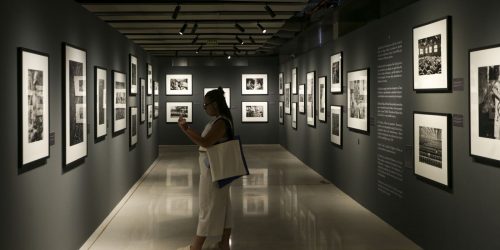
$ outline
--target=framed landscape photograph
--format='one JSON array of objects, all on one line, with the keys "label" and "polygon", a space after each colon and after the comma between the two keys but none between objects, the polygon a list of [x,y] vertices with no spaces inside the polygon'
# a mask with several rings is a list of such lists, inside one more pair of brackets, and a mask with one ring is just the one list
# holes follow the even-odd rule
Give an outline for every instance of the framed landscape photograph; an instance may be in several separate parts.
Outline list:
[{"label": "framed landscape photograph", "polygon": [[192,121],[192,102],[167,102],[166,105],[166,122],[169,123],[177,123],[180,116],[182,115],[186,120],[186,122],[191,123]]},{"label": "framed landscape photograph", "polygon": [[129,140],[129,145],[130,147],[134,147],[137,144],[138,140],[138,112],[137,107],[130,107],[130,111],[129,116],[130,114],[129,120],[130,124],[130,128],[129,133],[130,131]]},{"label": "framed landscape photograph", "polygon": [[284,124],[284,102],[280,101],[279,104],[279,122],[280,124]]},{"label": "framed landscape photograph", "polygon": [[330,138],[332,143],[340,147],[342,146],[342,106],[337,106],[333,105],[332,107],[331,105],[331,127],[330,134],[331,138]]},{"label": "framed landscape photograph", "polygon": [[123,73],[117,71],[113,71],[113,110],[112,114],[113,118],[113,133],[118,133],[126,129],[127,124],[126,123],[127,94],[126,85],[126,75]]},{"label": "framed landscape photograph", "polygon": [[19,95],[18,99],[19,103],[19,122],[20,126],[19,139],[19,167],[21,167],[41,161],[48,158],[50,154],[49,149],[49,131],[50,127],[49,120],[49,55],[44,53],[34,51],[23,48],[18,48],[18,61],[19,65],[18,70],[19,74],[18,78],[20,82],[18,86]]},{"label": "framed landscape photograph", "polygon": [[65,166],[82,159],[87,156],[87,90],[86,51],[64,43],[64,70],[63,99],[63,114],[64,128],[63,139],[65,147],[63,155]]},{"label": "framed landscape photograph", "polygon": [[153,80],[152,69],[152,65],[148,64],[147,65],[148,74],[147,81],[147,95],[150,96],[153,94]]},{"label": "framed landscape photograph", "polygon": [[106,103],[108,99],[106,98],[107,96],[108,73],[107,69],[96,66],[94,75],[95,79],[95,111],[94,116],[95,122],[95,140],[102,140],[106,136],[107,122],[107,112]]},{"label": "framed landscape photograph", "polygon": [[292,104],[292,120],[291,118],[292,122],[291,125],[293,129],[297,129],[297,115],[298,111],[297,108],[297,104],[298,103],[294,102]]},{"label": "framed landscape photograph", "polygon": [[428,113],[414,112],[414,156],[415,174],[447,187],[449,186],[450,153],[451,151],[451,115],[447,114]]},{"label": "framed landscape photograph", "polygon": [[153,131],[153,108],[151,104],[147,105],[147,117],[148,115],[147,124],[147,136],[150,137],[152,135]]},{"label": "framed landscape photograph", "polygon": [[299,113],[304,114],[305,112],[305,84],[300,84],[299,86],[298,99],[299,99],[298,103],[298,107]]},{"label": "framed landscape photograph", "polygon": [[313,70],[312,72],[308,72],[306,76],[306,102],[307,124],[310,126],[314,127],[315,125],[315,98],[316,100],[315,93],[315,73]]},{"label": "framed landscape photograph", "polygon": [[268,122],[268,103],[266,102],[242,102],[242,122]]},{"label": "framed landscape photograph", "polygon": [[192,95],[192,75],[190,74],[177,74],[173,75],[167,74],[166,77],[166,95]]},{"label": "framed landscape photograph", "polygon": [[291,81],[292,94],[297,94],[298,77],[298,73],[297,72],[298,68],[296,67],[292,69],[292,83]]},{"label": "framed landscape photograph", "polygon": [[348,72],[347,76],[348,86],[347,92],[348,118],[348,128],[362,132],[367,133],[369,132],[369,73],[369,68],[355,71]]},{"label": "framed landscape photograph", "polygon": [[144,123],[146,119],[146,86],[145,79],[141,78],[140,79],[140,110],[140,123]]},{"label": "framed landscape photograph", "polygon": [[153,114],[154,112],[153,118],[156,119],[159,117],[159,102],[160,101],[156,100],[154,102],[154,108],[153,106],[154,111]]},{"label": "framed landscape photograph", "polygon": [[155,81],[154,82],[154,94],[155,98],[157,96],[159,96],[159,82]]},{"label": "framed landscape photograph", "polygon": [[424,24],[413,28],[413,68],[414,90],[420,92],[446,92],[450,90],[451,72],[449,68],[450,50],[451,41],[449,35],[451,28],[451,17],[446,17],[441,19]]},{"label": "framed landscape photograph", "polygon": [[[230,88],[223,88],[224,93],[224,97],[229,108],[231,107],[230,104],[231,104],[230,97]],[[209,91],[214,90],[218,88],[204,88],[204,97]]]},{"label": "framed landscape photograph", "polygon": [[138,90],[138,62],[137,57],[133,56],[135,55],[130,54],[129,57],[129,74],[130,78],[129,83],[130,81],[130,87],[129,89],[130,95],[136,95]]},{"label": "framed landscape photograph", "polygon": [[342,93],[342,56],[343,52],[339,52],[339,53],[332,55],[330,59],[331,67],[331,93]]},{"label": "framed landscape photograph", "polygon": [[279,75],[279,95],[283,95],[284,93],[284,76],[283,72],[280,72]]},{"label": "framed landscape photograph", "polygon": [[285,86],[285,104],[284,102],[285,108],[285,114],[291,114],[291,94],[290,83],[286,83]]},{"label": "framed landscape photograph", "polygon": [[470,155],[477,157],[500,161],[500,45],[475,49],[469,51],[469,63],[470,67],[469,71],[470,83],[469,109],[470,113]]},{"label": "framed landscape photograph", "polygon": [[268,74],[243,74],[242,77],[242,95],[264,95],[268,94],[267,75]]},{"label": "framed landscape photograph", "polygon": [[318,117],[319,121],[323,122],[327,122],[326,109],[327,105],[326,94],[327,90],[326,89],[326,76],[324,76],[318,78],[318,93],[319,97],[318,101],[319,111]]}]

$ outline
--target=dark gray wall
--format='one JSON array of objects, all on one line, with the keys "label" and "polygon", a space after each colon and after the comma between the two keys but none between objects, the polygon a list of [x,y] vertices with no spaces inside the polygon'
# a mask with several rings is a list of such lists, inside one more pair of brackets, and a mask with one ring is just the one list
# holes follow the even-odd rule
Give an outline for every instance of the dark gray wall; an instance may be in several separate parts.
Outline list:
[{"label": "dark gray wall", "polygon": [[[2,200],[0,208],[0,218],[2,231],[0,235],[1,249],[75,249],[79,248],[145,171],[157,156],[157,137],[146,138],[146,124],[139,126],[139,141],[136,148],[129,151],[128,128],[123,135],[113,137],[111,131],[111,99],[108,91],[108,134],[105,140],[98,143],[94,142],[94,65],[108,68],[108,90],[110,90],[111,70],[116,70],[128,73],[128,53],[135,54],[139,60],[139,77],[146,77],[146,61],[153,63],[155,71],[156,65],[147,54],[73,1],[61,0],[38,1],[34,0],[21,0],[2,3],[0,21],[4,24],[0,48],[3,63],[0,72],[2,76],[2,87],[0,103],[5,112],[3,121],[0,125],[4,137],[0,152],[0,189]],[[18,106],[17,47],[23,47],[49,54],[50,108],[50,132],[56,133],[55,145],[50,147],[50,156],[45,165],[25,172],[18,171],[18,121]],[[62,83],[62,45],[63,41],[87,50],[88,117],[91,130],[88,136],[88,156],[83,164],[71,169],[63,170],[62,161]],[[136,97],[129,99],[129,104],[135,105]]]},{"label": "dark gray wall", "polygon": [[[243,144],[272,144],[278,143],[278,65],[278,57],[234,57],[230,60],[218,56],[218,58],[158,58],[160,90],[159,140],[159,145],[175,145],[192,144],[188,138],[181,132],[176,123],[166,123],[166,102],[193,102],[193,122],[191,126],[200,133],[210,118],[203,109],[204,88],[211,87],[229,87],[231,96],[231,108],[236,134],[241,135]],[[191,74],[193,83],[193,96],[165,96],[166,74]],[[268,123],[241,123],[241,101],[263,101],[268,102]],[[268,82],[268,95],[241,95],[241,80],[242,74],[267,74]]]},{"label": "dark gray wall", "polygon": [[[292,67],[299,67],[299,83],[304,83],[306,72],[316,70],[317,76],[326,75],[330,81],[329,70],[330,55],[343,50],[344,67],[343,78],[346,83],[347,71],[370,67],[370,92],[371,117],[376,117],[376,95],[377,47],[395,41],[403,40],[404,50],[402,56],[404,74],[402,78],[404,111],[404,145],[413,145],[413,111],[425,111],[464,115],[465,121],[464,127],[452,127],[452,169],[449,176],[453,184],[451,190],[447,191],[416,178],[413,167],[405,166],[400,187],[403,192],[403,198],[388,197],[377,190],[377,148],[376,127],[371,124],[369,136],[348,130],[346,115],[343,122],[343,148],[336,147],[329,142],[330,118],[327,123],[317,122],[316,128],[307,127],[305,115],[298,114],[298,130],[291,129],[291,116],[285,116],[285,125],[279,125],[280,143],[307,164],[323,175],[364,206],[398,229],[425,249],[500,249],[498,234],[500,227],[500,199],[496,190],[500,190],[500,171],[498,162],[482,163],[469,156],[468,66],[468,49],[500,43],[500,33],[496,32],[498,24],[497,11],[500,7],[500,2],[483,0],[474,2],[450,0],[435,1],[431,0],[422,0],[395,13],[374,22],[337,40],[319,43],[319,26],[312,27],[291,44],[315,43],[317,48],[305,53],[296,55],[294,60],[288,53],[280,56],[280,71],[285,72],[285,78],[290,77]],[[448,15],[452,16],[452,78],[465,78],[465,90],[448,93],[417,93],[413,92],[412,61],[412,28]],[[346,108],[347,98],[345,93],[341,95],[326,94],[328,105],[342,105]],[[322,37],[328,37],[332,30],[325,30]],[[298,96],[293,96],[291,100],[296,101]]]}]

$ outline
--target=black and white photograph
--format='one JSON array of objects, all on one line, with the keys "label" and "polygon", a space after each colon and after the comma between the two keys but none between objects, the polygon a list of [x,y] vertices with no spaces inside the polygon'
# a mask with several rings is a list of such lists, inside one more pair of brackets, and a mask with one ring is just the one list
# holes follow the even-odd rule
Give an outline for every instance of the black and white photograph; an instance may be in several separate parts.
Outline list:
[{"label": "black and white photograph", "polygon": [[285,93],[284,102],[285,108],[284,106],[285,112],[285,114],[291,114],[291,94],[290,83],[286,83],[285,86]]},{"label": "black and white photograph", "polygon": [[138,90],[138,62],[137,57],[133,56],[135,55],[130,54],[129,57],[130,64],[129,67],[129,74],[130,78],[129,80],[130,86],[130,90],[129,88],[130,95],[136,95]]},{"label": "black and white photograph", "polygon": [[113,133],[116,133],[125,130],[127,126],[126,121],[127,96],[126,83],[126,76],[123,72],[113,71],[113,115],[112,113],[113,119]]},{"label": "black and white photograph", "polygon": [[296,67],[292,69],[292,79],[291,84],[292,94],[297,94],[298,82],[298,68]]},{"label": "black and white photograph", "polygon": [[147,95],[150,96],[153,94],[153,77],[152,66],[151,64],[147,64],[148,75],[147,78]]},{"label": "black and white photograph", "polygon": [[157,119],[159,116],[159,102],[160,101],[156,100],[154,102],[154,108],[153,106],[154,112],[153,110],[154,116],[153,114],[154,119]]},{"label": "black and white photograph", "polygon": [[130,111],[129,115],[130,115],[129,119],[130,125],[129,146],[132,147],[136,145],[138,141],[138,112],[137,107],[130,107]]},{"label": "black and white photograph", "polygon": [[157,96],[159,96],[159,82],[155,81],[154,82],[154,94],[155,98]]},{"label": "black and white photograph", "polygon": [[427,91],[431,92],[442,91],[448,91],[450,86],[450,81],[448,72],[448,61],[449,57],[448,50],[448,46],[450,43],[448,35],[448,29],[451,22],[451,17],[446,18],[431,22],[414,28],[413,31],[413,54],[414,88],[415,91],[423,92]]},{"label": "black and white photograph", "polygon": [[301,84],[299,85],[298,100],[298,109],[299,113],[304,114],[305,114],[305,84]]},{"label": "black and white photograph", "polygon": [[326,88],[326,76],[324,76],[318,78],[318,97],[319,95],[318,102],[318,117],[319,121],[324,122],[328,121],[327,120],[326,110],[327,106],[326,93],[327,92]]},{"label": "black and white photograph", "polygon": [[107,133],[107,105],[106,107],[107,101],[107,69],[100,67],[95,66],[95,71],[95,138],[99,140],[105,137]]},{"label": "black and white photograph", "polygon": [[292,114],[291,125],[293,129],[297,129],[297,115],[298,111],[297,108],[297,104],[298,103],[294,102],[292,104],[292,111],[291,109]]},{"label": "black and white photograph", "polygon": [[[231,108],[230,93],[230,88],[223,88],[224,93],[224,97],[229,108]],[[218,88],[204,88],[204,95],[206,95],[209,91],[217,89]]]},{"label": "black and white photograph", "polygon": [[140,123],[144,123],[146,119],[146,83],[145,79],[141,78],[140,79]]},{"label": "black and white photograph", "polygon": [[279,95],[283,95],[284,93],[284,76],[283,72],[280,72],[279,75]]},{"label": "black and white photograph", "polygon": [[279,104],[279,122],[280,124],[284,124],[284,102],[280,101]]},{"label": "black and white photograph", "polygon": [[469,109],[470,113],[470,152],[472,156],[490,159],[500,161],[500,58],[500,46],[488,47],[471,50],[469,55],[470,61],[469,78],[470,76],[470,105]]},{"label": "black and white photograph", "polygon": [[65,119],[64,138],[65,144],[64,163],[67,165],[80,159],[84,158],[87,154],[87,114],[86,110],[87,100],[86,90],[87,86],[86,75],[86,51],[67,44],[65,44],[65,63],[64,67],[65,77],[64,91],[63,92],[65,96],[64,115]]},{"label": "black and white photograph", "polygon": [[166,105],[166,122],[169,123],[177,123],[180,116],[182,115],[186,120],[186,122],[191,123],[193,118],[192,115],[192,102],[167,102]]},{"label": "black and white photograph", "polygon": [[428,113],[414,112],[414,154],[415,174],[448,187],[449,153],[449,148],[451,148],[450,139],[451,128],[450,119],[451,115],[446,114]]},{"label": "black and white photograph", "polygon": [[347,109],[348,117],[348,127],[351,129],[360,131],[365,132],[369,132],[368,120],[369,122],[369,69],[363,69],[355,71],[348,72],[347,78],[348,84],[347,94],[348,102],[348,111]]},{"label": "black and white photograph", "polygon": [[242,122],[268,122],[268,103],[266,102],[242,102]]},{"label": "black and white photograph", "polygon": [[150,137],[152,135],[153,131],[153,108],[151,104],[147,105],[147,117],[148,115],[147,124],[147,136]]},{"label": "black and white photograph", "polygon": [[49,157],[49,66],[49,55],[47,54],[26,49],[21,48],[18,50],[20,63],[19,74],[19,92],[22,103],[19,108],[22,124],[22,130],[19,134],[21,147],[21,151],[19,154],[19,167],[44,159]]},{"label": "black and white photograph", "polygon": [[190,74],[167,74],[166,79],[166,95],[192,95],[193,91],[192,86],[192,75]]},{"label": "black and white photograph", "polygon": [[342,146],[342,106],[331,106],[331,118],[330,141],[334,144],[338,146]]},{"label": "black and white photograph", "polygon": [[267,95],[268,93],[267,80],[267,74],[243,74],[242,77],[242,95]]},{"label": "black and white photograph", "polygon": [[330,88],[331,93],[342,93],[342,52],[339,52],[339,53],[332,55],[330,59],[331,75],[331,90]]},{"label": "black and white photograph", "polygon": [[316,112],[315,108],[316,104],[315,100],[316,98],[315,93],[315,73],[313,70],[312,72],[308,72],[306,76],[306,108],[307,124],[313,127],[317,124],[315,124],[316,116],[315,112]]}]

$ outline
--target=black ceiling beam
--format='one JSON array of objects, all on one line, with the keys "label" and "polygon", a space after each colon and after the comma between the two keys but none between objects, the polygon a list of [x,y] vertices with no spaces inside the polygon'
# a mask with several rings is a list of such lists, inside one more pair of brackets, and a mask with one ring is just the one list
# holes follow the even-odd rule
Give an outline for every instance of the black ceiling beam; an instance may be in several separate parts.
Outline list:
[{"label": "black ceiling beam", "polygon": [[[140,12],[136,11],[130,12],[126,11],[100,12],[97,11],[92,13],[98,16],[153,16],[160,15],[164,16],[169,17],[174,13],[172,12],[158,11],[142,11]],[[208,15],[216,15],[220,16],[227,15],[268,15],[267,11],[190,11],[188,12],[182,12],[183,15],[201,15],[199,14]],[[273,11],[276,13],[283,15],[294,15],[297,11]]]},{"label": "black ceiling beam", "polygon": [[168,2],[164,0],[144,0],[140,1],[134,0],[107,0],[103,1],[89,0],[74,0],[77,2],[84,5],[107,5],[111,4],[116,5],[131,5],[135,4],[140,5],[148,4],[175,5],[178,3],[181,5],[199,4],[222,5],[232,4],[237,5],[245,5],[249,4],[254,5],[266,5],[266,4],[274,6],[296,4],[305,4],[308,2],[298,1],[285,1],[287,2],[279,1],[273,2],[272,0],[268,1],[239,1],[223,0],[214,2],[214,1],[211,2],[203,0],[192,0],[172,1]]},{"label": "black ceiling beam", "polygon": [[104,20],[105,22],[110,23],[186,23],[184,22],[193,23],[198,22],[199,24],[202,23],[211,23],[215,24],[228,23],[232,23],[237,22],[241,24],[242,23],[254,23],[258,22],[265,23],[280,23],[284,22],[289,19],[274,19],[270,20],[264,19],[247,19],[233,20],[235,19],[227,20],[204,20],[194,19],[190,20],[184,19],[179,19],[175,20]]},{"label": "black ceiling beam", "polygon": [[[193,44],[189,41],[185,43],[140,43],[134,42],[135,44],[140,45],[152,45],[156,46],[160,45],[171,46],[188,46],[203,45],[212,46],[203,42],[195,43]],[[266,43],[246,43],[242,45],[238,43],[236,44],[239,46],[248,46],[263,45]],[[233,45],[237,43],[233,42],[218,42],[217,45],[213,45],[215,46],[226,45]]]},{"label": "black ceiling beam", "polygon": [[[177,35],[179,36],[178,32],[168,33],[159,33],[155,32],[145,33],[131,33],[121,32],[122,34],[126,36],[131,35]],[[199,35],[210,35],[214,36],[221,35],[233,35],[233,36],[238,34],[238,35],[242,34],[240,32],[228,33],[200,33],[198,32]],[[262,35],[261,31],[257,33],[245,33],[245,35],[249,35],[256,36]],[[268,31],[267,35],[272,36],[273,33],[269,33]]]}]

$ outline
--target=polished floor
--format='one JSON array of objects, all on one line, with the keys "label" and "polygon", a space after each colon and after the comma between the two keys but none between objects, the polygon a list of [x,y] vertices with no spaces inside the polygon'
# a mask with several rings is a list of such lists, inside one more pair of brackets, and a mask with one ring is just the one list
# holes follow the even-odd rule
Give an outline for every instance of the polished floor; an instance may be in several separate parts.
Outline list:
[{"label": "polished floor", "polygon": [[[337,188],[305,165],[279,145],[253,145],[244,147],[251,175],[233,184],[231,188],[234,221],[235,225],[231,241],[232,250],[299,250],[356,249],[421,249],[416,244],[361,206]],[[133,191],[115,210],[116,214],[112,215],[83,247],[93,249],[154,249],[173,250],[188,244],[196,230],[198,207],[198,186],[199,170],[197,159],[198,154],[195,147],[185,146],[181,147],[161,147],[159,159],[151,170]],[[217,238],[209,238],[208,243],[215,242]]]}]

